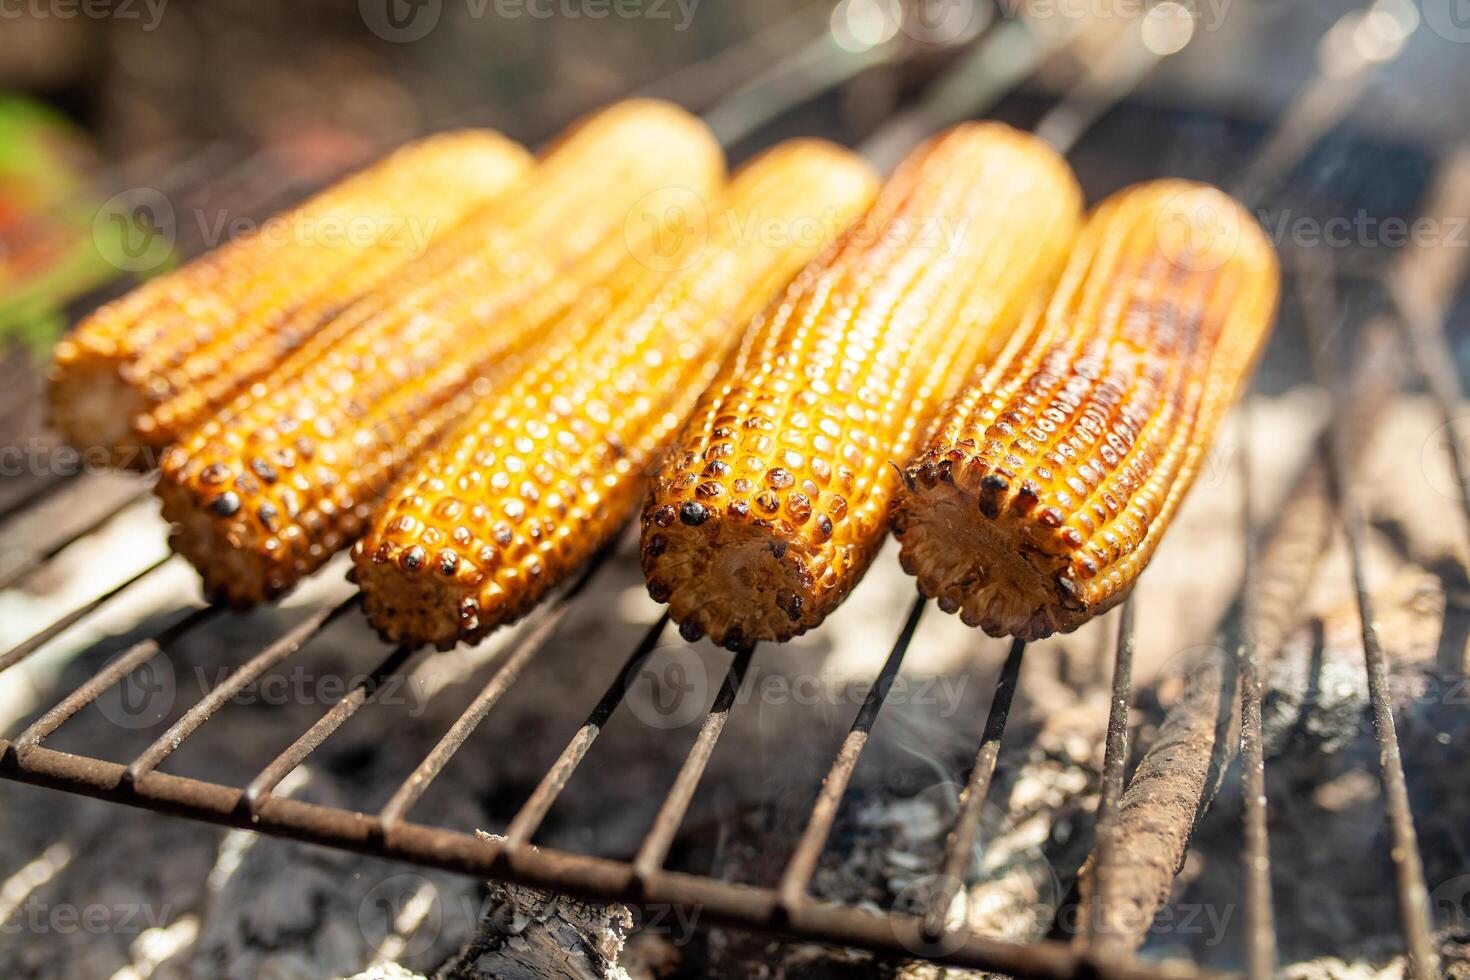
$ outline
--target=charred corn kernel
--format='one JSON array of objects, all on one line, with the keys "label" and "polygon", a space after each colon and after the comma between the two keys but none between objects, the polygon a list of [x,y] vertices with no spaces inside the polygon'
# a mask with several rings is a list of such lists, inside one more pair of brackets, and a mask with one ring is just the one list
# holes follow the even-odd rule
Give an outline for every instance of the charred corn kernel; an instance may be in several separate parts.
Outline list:
[{"label": "charred corn kernel", "polygon": [[536,347],[549,323],[588,289],[627,286],[614,272],[662,231],[669,197],[708,196],[723,179],[723,153],[701,122],[670,104],[638,101],[616,105],[578,126],[504,202],[460,227],[410,268],[349,308],[281,365],[164,454],[158,486],[164,516],[174,524],[172,546],[200,569],[208,594],[241,607],[280,594],[356,538],[387,487],[410,459],[427,447],[476,400],[488,393],[487,378],[505,359]]},{"label": "charred corn kernel", "polygon": [[1074,628],[1123,599],[1155,550],[1270,331],[1279,285],[1276,257],[1261,229],[1242,207],[1212,187],[1172,180],[1139,185],[1107,199],[1090,219],[1048,306],[1018,337],[1009,355],[975,378],[947,410],[934,437],[909,468],[892,517],[904,566],[942,607],[992,634],[1036,638]]},{"label": "charred corn kernel", "polygon": [[899,479],[890,461],[910,458],[943,403],[979,359],[990,357],[1020,321],[1032,295],[1050,285],[1080,222],[1080,191],[1064,160],[1038,140],[997,123],[959,125],[915,151],[887,182],[873,208],[757,320],[708,391],[661,468],[643,514],[642,559],[651,595],[669,606],[687,638],[705,634],[734,649],[765,639],[786,639],[817,624],[846,596],[874,556],[885,533],[887,505]]},{"label": "charred corn kernel", "polygon": [[74,445],[106,449],[115,463],[142,468],[153,465],[159,450],[251,381],[268,372],[354,298],[418,256],[465,218],[506,192],[532,169],[533,157],[517,144],[489,131],[461,131],[429,137],[409,145],[241,238],[150,282],[92,315],[56,347],[50,387],[51,421]]},{"label": "charred corn kernel", "polygon": [[857,156],[829,144],[804,140],[783,144],[741,169],[713,209],[691,249],[665,247],[688,262],[664,277],[647,277],[615,307],[583,301],[555,329],[555,346],[480,404],[440,448],[424,456],[354,550],[355,572],[370,620],[389,641],[446,645],[477,638],[520,616],[610,540],[642,500],[648,471],[750,319],[813,257],[867,207],[876,191],[876,177]]}]

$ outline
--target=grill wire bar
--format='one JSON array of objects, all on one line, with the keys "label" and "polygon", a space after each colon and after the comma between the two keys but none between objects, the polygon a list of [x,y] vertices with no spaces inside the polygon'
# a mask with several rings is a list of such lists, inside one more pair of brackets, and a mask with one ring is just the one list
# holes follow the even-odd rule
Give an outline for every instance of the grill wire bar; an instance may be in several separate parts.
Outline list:
[{"label": "grill wire bar", "polygon": [[1239,479],[1241,499],[1242,579],[1240,598],[1240,635],[1237,647],[1237,667],[1240,677],[1240,745],[1243,812],[1246,965],[1249,980],[1268,980],[1276,974],[1278,958],[1271,877],[1262,710],[1263,695],[1257,638],[1259,545],[1254,521],[1251,400],[1248,393],[1240,407],[1237,422],[1242,436],[1239,457]]},{"label": "grill wire bar", "polygon": [[[529,842],[600,730],[618,706],[639,663],[656,645],[668,622],[665,615],[650,629],[591,716],[515,819],[504,842],[486,842],[467,835],[408,822],[405,816],[562,619],[593,570],[526,631],[472,704],[376,818],[272,796],[270,790],[372,697],[373,680],[362,683],[242,791],[155,771],[169,753],[257,677],[293,654],[358,602],[356,597],[317,613],[235,671],[127,768],[42,747],[47,735],[129,672],[114,670],[126,658],[136,666],[158,654],[164,645],[217,612],[208,606],[132,648],[32,725],[14,742],[0,741],[0,775],[202,819],[473,874],[505,877],[609,901],[635,894],[706,906],[712,920],[791,931],[797,934],[903,953],[915,938],[926,943],[944,934],[930,915],[911,923],[809,900],[804,896],[859,756],[882,706],[885,684],[869,693],[825,781],[804,834],[776,892],[719,883],[661,869],[669,847],[742,683],[750,654],[737,658],[634,866],[529,847]],[[1083,956],[1058,943],[1017,944],[967,937],[948,957],[956,963],[1038,977],[1161,977],[1205,974],[1134,963],[1125,958]],[[1004,665],[943,866],[958,880],[968,871],[1025,647],[1015,642]],[[0,671],[12,666],[169,559],[164,558],[0,657]],[[1365,647],[1373,627],[1361,562],[1362,514],[1345,522],[1363,614]],[[1384,744],[1386,785],[1395,764],[1401,790],[1403,775],[1383,679],[1383,655],[1374,635],[1382,698],[1374,697],[1375,712],[1386,709],[1389,737]],[[879,677],[896,676],[924,606],[917,602]],[[1118,711],[1117,684],[1132,644],[1132,603],[1121,612],[1113,711]],[[1113,726],[1109,732],[1109,772],[1116,761],[1119,790],[1125,756],[1128,691],[1124,690],[1122,744],[1114,754]],[[374,678],[395,672],[410,654],[396,649],[373,673]],[[1413,859],[1412,818],[1405,793],[1402,801]],[[1396,837],[1402,828],[1393,794],[1388,793]],[[1425,974],[1421,951],[1415,955],[1416,980]],[[1397,866],[1403,888],[1414,869]],[[0,520],[26,509],[12,504]],[[1256,734],[1259,739],[1259,697],[1256,693]],[[1375,654],[1369,650],[1370,681]],[[658,834],[667,822],[667,841]]]},{"label": "grill wire bar", "polygon": [[402,821],[519,676],[524,667],[545,645],[572,607],[573,602],[607,561],[612,550],[604,549],[587,567],[569,588],[532,612],[522,624],[520,636],[509,653],[503,657],[487,683],[418,767],[401,784],[378,814],[380,827],[385,836]]},{"label": "grill wire bar", "polygon": [[16,747],[23,749],[38,745],[77,713],[85,708],[139,667],[161,653],[166,643],[216,618],[221,610],[214,606],[207,606],[194,611],[153,637],[142,640],[113,659],[101,670],[43,715],[15,740]]},{"label": "grill wire bar", "polygon": [[411,647],[399,646],[380,662],[371,673],[357,682],[350,691],[287,749],[266,766],[245,788],[242,802],[254,813],[281,782],[361,708],[373,699],[386,680],[396,675],[415,653]]},{"label": "grill wire bar", "polygon": [[1132,665],[1135,646],[1135,600],[1131,595],[1122,605],[1118,621],[1110,705],[1105,741],[1104,761],[1096,821],[1096,844],[1093,856],[1095,900],[1078,939],[1092,955],[1103,953],[1126,956],[1128,948],[1111,917],[1118,909],[1113,887],[1117,870],[1118,813],[1124,789],[1129,739],[1129,709],[1132,696]]},{"label": "grill wire bar", "polygon": [[[1438,959],[1434,946],[1428,893],[1394,718],[1386,657],[1378,634],[1365,559],[1368,511],[1359,489],[1351,480],[1347,434],[1341,420],[1346,414],[1342,404],[1334,404],[1329,438],[1323,442],[1329,476],[1328,485],[1344,540],[1347,545],[1352,583],[1358,607],[1374,733],[1378,743],[1380,779],[1393,842],[1390,849],[1401,927],[1409,958],[1409,975],[1415,980],[1432,980],[1437,974]],[[1320,384],[1340,402],[1336,380],[1339,371],[1333,341],[1342,331],[1333,329],[1347,319],[1337,303],[1335,273],[1330,257],[1318,259],[1307,270],[1311,281],[1300,292],[1314,368]]]},{"label": "grill wire bar", "polygon": [[509,824],[505,838],[505,852],[513,858],[526,847],[622,700],[636,670],[656,647],[670,620],[666,612],[646,632],[604,694],[537,787]]},{"label": "grill wire bar", "polygon": [[52,473],[40,479],[39,485],[18,495],[16,499],[0,507],[0,526],[39,505],[68,483],[79,478],[83,474],[80,469],[61,473]]},{"label": "grill wire bar", "polygon": [[28,658],[52,640],[130,587],[164,566],[173,558],[172,554],[165,554],[101,594],[70,611],[49,625],[0,656],[0,674]]},{"label": "grill wire bar", "polygon": [[1026,645],[1024,641],[1014,639],[997,683],[973,767],[960,797],[958,818],[948,838],[937,886],[927,905],[923,923],[923,934],[926,941],[937,943],[944,940],[947,916],[973,861],[975,845],[979,837],[983,808],[995,773],[1001,743],[1019,678]]},{"label": "grill wire bar", "polygon": [[320,609],[234,671],[188,711],[127,767],[123,776],[126,783],[135,784],[138,778],[153,771],[190,736],[231,700],[242,692],[266,672],[295,654],[307,643],[347,612],[357,608],[360,598],[355,595],[334,606]]},{"label": "grill wire bar", "polygon": [[825,777],[805,828],[783,874],[779,890],[781,904],[789,909],[804,901],[822,851],[831,833],[845,791],[917,629],[927,600],[916,600],[886,662],[881,669],[875,683],[869,690],[831,768]]},{"label": "grill wire bar", "polygon": [[735,655],[720,689],[689,753],[680,769],[655,818],[652,828],[640,847],[633,861],[634,880],[643,888],[663,866],[676,835],[725,726],[754,654],[757,648],[753,646]]},{"label": "grill wire bar", "polygon": [[[1446,332],[1449,305],[1433,287],[1434,270],[1426,270],[1422,262],[1400,264],[1387,278],[1387,286],[1398,312],[1397,321],[1401,326],[1418,371],[1425,381],[1442,419],[1448,459],[1452,473],[1462,491],[1460,495],[1465,522],[1464,530],[1470,535],[1470,451],[1464,441],[1466,435],[1458,408],[1463,402],[1463,393],[1456,367],[1456,360]],[[1452,192],[1453,188],[1470,183],[1470,144],[1462,144],[1452,155],[1431,194]]]},{"label": "grill wire bar", "polygon": [[[1122,806],[1146,814],[1148,801],[1160,792],[1182,793],[1192,800],[1193,817],[1168,819],[1144,832],[1173,848],[1172,861],[1153,859],[1133,850],[1137,870],[1127,898],[1146,911],[1157,909],[1163,901],[1151,896],[1165,893],[1183,859],[1195,825],[1209,806],[1234,753],[1224,721],[1235,712],[1236,698],[1247,716],[1260,705],[1241,693],[1238,669],[1243,661],[1253,661],[1238,650],[1234,660],[1192,672],[1178,704],[1170,710],[1125,792]],[[1340,17],[1321,37],[1316,67],[1271,127],[1254,158],[1231,184],[1232,193],[1252,211],[1260,209],[1322,138],[1349,115],[1384,67],[1399,56],[1413,27],[1400,20],[1388,0],[1375,0],[1367,9]],[[1247,875],[1256,881],[1247,885],[1247,962],[1256,977],[1274,970],[1275,942],[1271,908],[1269,850],[1263,833],[1265,818],[1263,801],[1261,814],[1246,813],[1245,820],[1261,831]],[[1276,583],[1303,596],[1325,544],[1310,538],[1318,523],[1326,532],[1327,523],[1304,498],[1306,534],[1284,521],[1277,526]],[[1259,656],[1261,617],[1253,606],[1252,566],[1248,563],[1241,591],[1223,628],[1246,631],[1236,637]],[[1347,41],[1349,24],[1369,12],[1380,13],[1404,29],[1397,39],[1371,54]],[[1271,652],[1295,623],[1296,606],[1273,607]],[[1365,378],[1379,362],[1375,352],[1366,352],[1360,361],[1367,398],[1388,399],[1387,386],[1370,384]],[[1151,916],[1141,916],[1122,945],[1135,947],[1143,943]],[[1300,480],[1292,496],[1305,489],[1315,495],[1322,475],[1312,468]],[[1089,922],[1094,918],[1084,892],[1084,914]],[[1145,818],[1132,821],[1131,831],[1140,831]],[[1141,836],[1126,829],[1123,836],[1131,842]],[[1247,849],[1257,831],[1246,828]],[[1091,862],[1082,869],[1084,879],[1097,864]]]},{"label": "grill wire bar", "polygon": [[85,537],[95,534],[130,507],[148,499],[151,494],[151,488],[145,487],[129,495],[117,505],[57,542],[52,543],[0,576],[0,592],[9,589],[51,561],[68,548]]}]

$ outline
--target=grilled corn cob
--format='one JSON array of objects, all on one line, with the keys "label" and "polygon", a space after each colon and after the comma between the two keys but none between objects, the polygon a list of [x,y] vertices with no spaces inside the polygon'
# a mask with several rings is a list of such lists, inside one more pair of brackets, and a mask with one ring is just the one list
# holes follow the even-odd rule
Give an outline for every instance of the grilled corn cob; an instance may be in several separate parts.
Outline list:
[{"label": "grilled corn cob", "polygon": [[882,542],[888,502],[898,480],[889,460],[909,458],[944,401],[979,359],[991,356],[1016,325],[1033,294],[1050,284],[1080,221],[1080,191],[1064,160],[1035,138],[991,122],[959,125],[915,151],[887,182],[872,210],[758,319],[700,403],[658,474],[643,514],[642,560],[651,596],[667,603],[687,639],[706,633],[717,642],[736,649],[764,639],[786,639],[819,623],[849,593]]},{"label": "grilled corn cob", "polygon": [[517,144],[489,131],[461,131],[430,137],[404,147],[377,164],[345,180],[261,228],[139,288],[93,314],[55,348],[50,391],[52,424],[77,446],[104,449],[114,464],[145,468],[156,462],[157,451],[246,385],[274,367],[347,303],[422,253],[429,243],[505,192],[532,168],[532,156]]},{"label": "grilled corn cob", "polygon": [[208,594],[241,607],[282,593],[355,539],[395,473],[486,393],[487,376],[506,358],[535,346],[548,323],[589,288],[623,284],[612,275],[629,254],[641,251],[663,230],[665,194],[675,188],[705,197],[720,185],[723,153],[702,123],[670,104],[639,101],[616,105],[577,127],[506,201],[463,225],[402,274],[347,309],[277,369],[164,454],[158,488],[165,518],[174,523],[172,546],[200,569]]},{"label": "grilled corn cob", "polygon": [[354,549],[355,571],[370,619],[389,642],[434,643],[442,647],[477,638],[523,614],[607,542],[636,508],[646,490],[645,475],[749,321],[802,267],[864,210],[876,191],[876,177],[857,156],[829,144],[803,140],[784,144],[741,169],[713,212],[705,239],[687,267],[665,277],[647,277],[614,308],[582,302],[556,327],[554,348],[477,406],[440,448],[424,456]]},{"label": "grilled corn cob", "polygon": [[1123,599],[1150,559],[1263,344],[1272,323],[1279,277],[1274,251],[1252,217],[1226,195],[1208,186],[1169,180],[1129,188],[1103,203],[1088,223],[1049,305],[1017,339],[1013,353],[974,380],[946,411],[934,437],[910,466],[892,517],[905,569],[916,576],[922,592],[991,634],[1035,638],[1074,628]]}]

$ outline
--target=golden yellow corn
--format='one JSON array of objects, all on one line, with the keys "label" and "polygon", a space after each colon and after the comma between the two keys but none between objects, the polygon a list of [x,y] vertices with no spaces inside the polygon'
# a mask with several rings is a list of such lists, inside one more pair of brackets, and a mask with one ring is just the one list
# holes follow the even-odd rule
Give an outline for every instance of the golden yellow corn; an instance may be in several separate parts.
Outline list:
[{"label": "golden yellow corn", "polygon": [[1123,599],[1149,561],[1269,333],[1280,283],[1276,257],[1262,230],[1241,206],[1213,187],[1166,179],[1128,189],[1105,201],[1089,221],[1049,304],[1019,336],[1007,356],[975,379],[947,410],[937,433],[909,468],[892,516],[904,566],[943,609],[992,634],[1034,638],[1072,629]]},{"label": "golden yellow corn", "polygon": [[530,171],[534,158],[518,144],[490,131],[460,131],[429,137],[409,145],[256,230],[178,269],[152,280],[86,319],[55,350],[50,389],[51,422],[75,446],[104,450],[116,465],[147,469],[157,462],[157,451],[281,361],[345,305],[418,256],[468,216],[491,203]]},{"label": "golden yellow corn", "polygon": [[954,128],[915,151],[887,182],[872,210],[758,319],[708,391],[658,474],[643,515],[642,560],[651,595],[669,606],[687,638],[705,633],[730,648],[791,637],[817,624],[846,596],[872,559],[885,534],[887,506],[899,479],[891,463],[913,454],[947,396],[1010,335],[1035,293],[1050,285],[1080,222],[1080,191],[1064,160],[1040,141],[999,124],[975,122]]},{"label": "golden yellow corn", "polygon": [[613,106],[575,128],[505,202],[471,219],[409,268],[346,310],[278,368],[165,453],[158,486],[165,518],[174,523],[172,546],[200,569],[208,594],[241,607],[280,594],[357,537],[382,494],[405,465],[488,391],[487,376],[503,361],[540,343],[549,323],[589,288],[622,283],[613,275],[630,253],[639,253],[661,232],[667,193],[708,196],[723,179],[723,153],[703,123],[668,103],[636,101]]},{"label": "golden yellow corn", "polygon": [[370,620],[390,642],[450,644],[475,639],[520,616],[606,544],[636,508],[646,490],[646,474],[748,322],[797,272],[867,207],[876,191],[876,177],[860,158],[831,144],[805,140],[783,144],[740,170],[705,222],[690,223],[706,230],[688,251],[688,266],[658,278],[630,270],[643,283],[610,311],[602,302],[581,303],[554,329],[554,347],[480,403],[442,447],[422,458],[354,550],[355,572]]}]

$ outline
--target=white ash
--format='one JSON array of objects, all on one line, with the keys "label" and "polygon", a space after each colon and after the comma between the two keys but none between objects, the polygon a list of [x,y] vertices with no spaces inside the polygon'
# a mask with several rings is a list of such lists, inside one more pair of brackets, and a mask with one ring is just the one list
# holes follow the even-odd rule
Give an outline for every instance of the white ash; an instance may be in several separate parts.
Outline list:
[{"label": "white ash", "polygon": [[423,975],[415,973],[395,963],[388,963],[375,966],[352,976],[347,980],[428,980]]}]

